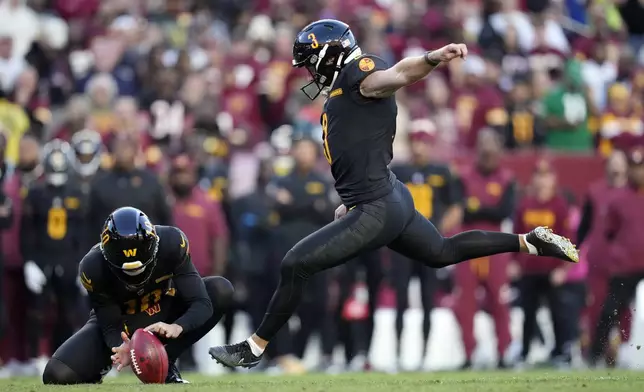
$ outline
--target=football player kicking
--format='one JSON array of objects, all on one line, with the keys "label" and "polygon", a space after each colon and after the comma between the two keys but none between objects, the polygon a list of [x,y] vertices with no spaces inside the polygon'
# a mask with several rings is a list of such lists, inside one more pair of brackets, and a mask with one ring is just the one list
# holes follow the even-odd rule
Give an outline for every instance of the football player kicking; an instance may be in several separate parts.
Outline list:
[{"label": "football player kicking", "polygon": [[465,44],[451,44],[421,56],[405,58],[390,68],[378,57],[362,53],[348,25],[336,20],[320,20],[305,27],[296,38],[293,49],[293,66],[306,68],[314,80],[301,89],[313,100],[323,91],[327,91],[321,122],[323,133],[323,152],[330,165],[336,188],[343,202],[336,212],[336,220],[303,239],[288,252],[282,261],[280,282],[262,322],[255,334],[241,343],[210,348],[210,355],[218,362],[231,367],[252,367],[258,364],[268,343],[289,319],[298,306],[305,283],[315,273],[343,264],[360,253],[385,246],[430,268],[440,268],[467,260],[505,252],[526,252],[537,255],[557,257],[570,262],[578,262],[578,254],[572,242],[542,227],[521,235],[483,231],[469,231],[445,239],[432,223],[415,210],[410,191],[387,169],[392,157],[392,145],[396,130],[397,105],[394,95],[397,90],[423,79],[438,65],[458,58],[465,59],[468,52]]},{"label": "football player kicking", "polygon": [[184,350],[189,348],[217,324],[231,301],[233,288],[229,281],[221,277],[201,277],[191,262],[188,240],[178,228],[167,226],[153,226],[144,212],[131,207],[116,209],[108,218],[101,234],[101,242],[93,247],[81,261],[79,269],[81,282],[88,292],[93,310],[86,325],[59,347],[46,366],[43,376],[44,384],[100,383],[104,375],[116,364],[118,371],[130,364],[129,337],[136,329],[144,328],[157,334],[165,346],[169,361],[169,369],[166,383],[185,383],[174,362]]}]

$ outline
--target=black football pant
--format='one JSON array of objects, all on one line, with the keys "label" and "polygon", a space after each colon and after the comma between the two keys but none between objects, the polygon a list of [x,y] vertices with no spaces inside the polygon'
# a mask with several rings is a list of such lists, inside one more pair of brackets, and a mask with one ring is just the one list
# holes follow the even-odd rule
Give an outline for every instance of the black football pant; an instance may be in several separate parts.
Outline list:
[{"label": "black football pant", "polygon": [[[28,292],[26,308],[27,312],[26,334],[27,342],[27,353],[29,358],[35,358],[45,353],[41,346],[45,339],[50,341],[52,351],[54,351],[73,334],[75,329],[85,321],[80,319],[78,310],[81,305],[81,291],[76,282],[77,278],[77,265],[67,265],[52,263],[43,267],[43,271],[47,277],[47,283],[40,294]],[[52,315],[55,320],[54,329],[50,332],[45,327],[45,323]],[[56,306],[54,314],[51,306],[54,302]]]},{"label": "black football pant", "polygon": [[[344,264],[344,270],[340,272],[339,281],[340,293],[336,318],[338,338],[344,347],[344,354],[348,364],[356,355],[368,354],[371,349],[371,343],[373,339],[373,332],[375,324],[374,320],[383,278],[382,261],[380,252],[376,251],[361,253],[357,258],[351,260]],[[344,305],[351,297],[358,282],[364,282],[369,296],[367,304],[369,313],[366,320],[346,320],[343,316]]]},{"label": "black football pant", "polygon": [[559,294],[557,300],[558,305],[561,310],[560,315],[559,330],[561,345],[553,350],[551,354],[553,358],[559,357],[569,361],[572,359],[572,348],[577,341],[578,343],[580,336],[580,320],[582,312],[586,305],[586,288],[584,282],[569,282],[562,285],[558,290]]},{"label": "black football pant", "polygon": [[[93,313],[84,327],[65,342],[53,355],[46,367],[43,376],[43,383],[48,384],[66,384],[99,383],[112,366],[111,357],[111,348],[106,344],[100,327]],[[160,339],[164,343],[170,364],[174,362],[182,352],[189,348],[211,330],[218,322],[227,310],[233,296],[233,288],[229,281],[221,277],[207,277],[203,279],[209,296],[213,306],[213,314],[204,325],[194,330],[181,335],[175,339]],[[144,312],[124,317],[124,331],[131,335],[136,330],[157,322],[171,323],[185,313],[188,305],[180,299],[180,293],[172,295],[165,295],[159,303],[160,307],[157,313],[149,314]]]},{"label": "black football pant", "polygon": [[[408,299],[408,290],[411,278],[415,276],[419,278],[420,284],[423,313],[423,350],[426,350],[431,328],[431,312],[434,307],[434,298],[438,284],[436,273],[435,269],[426,268],[421,264],[407,258],[395,252],[392,257],[391,277],[393,281],[396,294],[396,320],[395,325],[396,329],[398,357],[400,355],[402,331],[403,331],[404,315],[409,306]],[[423,351],[423,358],[427,353]]]},{"label": "black football pant", "polygon": [[375,201],[358,205],[351,209],[346,216],[329,224],[300,241],[285,255],[280,268],[280,281],[263,321],[256,333],[261,339],[270,340],[288,320],[298,307],[303,293],[305,283],[313,274],[342,264],[364,252],[378,249],[385,246],[405,256],[420,262],[431,268],[438,268],[481,257],[506,252],[518,252],[520,248],[517,235],[496,232],[474,231],[465,232],[449,238],[443,237],[429,220],[425,218],[416,211],[409,191],[401,182],[394,180],[394,189],[387,195]]},{"label": "black football pant", "polygon": [[[365,355],[369,353],[375,324],[374,319],[379,297],[380,290],[383,278],[383,273],[381,255],[377,250],[363,253],[343,265],[344,269],[340,272],[338,282],[340,291],[335,318],[337,325],[337,333],[338,339],[344,347],[346,362],[350,362],[356,355]],[[343,315],[344,306],[351,297],[358,282],[364,282],[368,292],[368,314],[366,320],[346,320]]]},{"label": "black football pant", "polygon": [[618,276],[610,278],[608,294],[604,302],[597,327],[594,336],[591,352],[591,362],[596,363],[603,354],[608,343],[608,339],[610,331],[619,319],[620,310],[628,306],[634,297],[637,286],[640,281],[644,280],[644,273],[633,273],[632,275],[626,276]]},{"label": "black football pant", "polygon": [[537,275],[527,275],[522,277],[519,285],[520,289],[521,307],[524,314],[522,346],[521,358],[526,359],[529,353],[532,341],[537,334],[537,313],[544,298],[549,308],[553,325],[555,341],[554,353],[563,353],[563,345],[566,340],[564,333],[563,324],[564,313],[570,311],[564,307],[560,297],[562,294],[562,287],[553,287],[548,274],[541,274]]},{"label": "black football pant", "polygon": [[300,327],[293,335],[293,352],[298,358],[303,358],[307,346],[310,338],[313,334],[317,333],[321,341],[322,354],[326,357],[331,357],[336,341],[336,324],[329,306],[329,282],[327,274],[321,273],[310,279],[308,284],[304,291],[304,295],[301,304],[296,313],[300,322]]}]

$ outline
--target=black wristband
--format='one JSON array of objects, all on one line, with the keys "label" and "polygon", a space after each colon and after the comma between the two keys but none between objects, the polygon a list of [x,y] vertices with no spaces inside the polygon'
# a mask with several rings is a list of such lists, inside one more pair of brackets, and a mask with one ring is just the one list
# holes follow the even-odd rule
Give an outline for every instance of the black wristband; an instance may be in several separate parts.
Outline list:
[{"label": "black wristband", "polygon": [[440,61],[436,62],[437,61],[432,61],[429,56],[432,52],[431,51],[427,51],[424,55],[424,59],[427,64],[434,67],[438,66],[440,63]]}]

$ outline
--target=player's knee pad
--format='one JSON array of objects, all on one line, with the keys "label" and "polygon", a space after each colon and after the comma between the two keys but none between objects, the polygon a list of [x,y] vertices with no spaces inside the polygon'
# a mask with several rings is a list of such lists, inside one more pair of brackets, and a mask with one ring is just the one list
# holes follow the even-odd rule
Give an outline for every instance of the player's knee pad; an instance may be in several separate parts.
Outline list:
[{"label": "player's knee pad", "polygon": [[222,308],[228,308],[232,305],[234,290],[232,283],[226,278],[219,276],[204,277],[203,279],[206,289],[213,305]]},{"label": "player's knee pad", "polygon": [[44,384],[57,385],[66,385],[83,383],[83,381],[77,373],[67,365],[54,357],[49,360],[44,370],[42,378]]}]

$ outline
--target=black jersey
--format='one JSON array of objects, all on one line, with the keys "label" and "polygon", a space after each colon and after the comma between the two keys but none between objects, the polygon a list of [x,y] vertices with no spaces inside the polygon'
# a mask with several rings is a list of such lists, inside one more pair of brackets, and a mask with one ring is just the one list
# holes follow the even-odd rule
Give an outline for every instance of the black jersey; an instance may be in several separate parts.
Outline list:
[{"label": "black jersey", "polygon": [[35,262],[42,267],[51,262],[76,263],[78,259],[87,248],[83,249],[86,242],[85,238],[86,222],[86,200],[79,183],[75,181],[70,181],[59,187],[52,186],[43,181],[32,183],[23,202],[20,233],[20,247],[24,258]]},{"label": "black jersey", "polygon": [[[334,208],[329,201],[329,197],[330,185],[328,179],[319,173],[312,171],[308,173],[300,173],[296,170],[293,171],[287,175],[276,178],[268,187],[269,193],[273,193],[279,189],[283,189],[287,191],[291,194],[293,201],[287,204],[276,203],[276,211],[279,215],[281,224],[294,223],[303,223],[305,222],[313,228],[309,233],[332,220]],[[306,233],[300,233],[301,236]]]},{"label": "black jersey", "polygon": [[416,210],[435,224],[439,224],[444,214],[449,207],[462,201],[462,196],[457,183],[448,166],[441,164],[430,163],[422,166],[418,166],[411,164],[397,165],[392,167],[392,171],[396,174],[397,178],[407,186],[413,198]]},{"label": "black jersey", "polygon": [[212,305],[203,282],[191,261],[188,241],[182,231],[175,227],[167,226],[155,226],[159,241],[157,260],[153,273],[147,284],[137,291],[131,291],[111,272],[98,244],[93,247],[81,261],[79,270],[81,282],[88,292],[92,308],[102,329],[107,344],[112,348],[121,344],[120,332],[124,329],[124,324],[128,316],[145,312],[152,315],[161,311],[162,299],[166,296],[178,296],[189,305],[186,313],[174,322],[183,327],[183,334],[202,325],[212,314]]},{"label": "black jersey", "polygon": [[376,71],[387,69],[387,64],[380,58],[370,55],[363,55],[349,63],[339,74],[329,94],[324,106],[321,122],[323,130],[324,154],[331,166],[332,174],[335,180],[335,187],[344,204],[349,207],[378,199],[391,192],[393,188],[391,174],[388,167],[393,155],[393,141],[396,130],[397,105],[394,96],[381,99],[373,99],[362,96],[360,92],[360,85],[364,78]]}]

